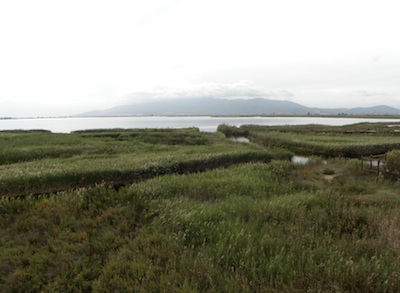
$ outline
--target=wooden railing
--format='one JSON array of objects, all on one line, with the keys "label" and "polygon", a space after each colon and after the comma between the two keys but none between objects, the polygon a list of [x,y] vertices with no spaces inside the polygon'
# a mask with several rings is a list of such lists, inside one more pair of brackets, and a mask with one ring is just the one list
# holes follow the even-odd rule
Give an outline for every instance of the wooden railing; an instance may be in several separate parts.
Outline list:
[{"label": "wooden railing", "polygon": [[380,154],[382,155],[364,156],[361,159],[361,169],[366,172],[372,173],[376,173],[377,177],[378,176],[386,171],[386,154]]}]

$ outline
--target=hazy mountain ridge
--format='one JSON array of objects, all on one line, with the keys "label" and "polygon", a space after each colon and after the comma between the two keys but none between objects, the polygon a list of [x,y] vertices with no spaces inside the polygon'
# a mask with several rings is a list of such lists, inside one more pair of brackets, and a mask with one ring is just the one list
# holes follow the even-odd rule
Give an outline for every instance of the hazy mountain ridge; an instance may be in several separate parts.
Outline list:
[{"label": "hazy mountain ridge", "polygon": [[383,105],[370,107],[344,108],[336,108],[332,109],[307,107],[293,102],[287,101],[258,98],[250,99],[236,99],[232,100],[212,98],[202,98],[200,99],[177,99],[153,101],[146,102],[139,104],[123,105],[104,110],[97,110],[81,114],[76,116],[122,116],[141,115],[145,116],[152,115],[160,116],[167,115],[400,115],[400,109]]}]

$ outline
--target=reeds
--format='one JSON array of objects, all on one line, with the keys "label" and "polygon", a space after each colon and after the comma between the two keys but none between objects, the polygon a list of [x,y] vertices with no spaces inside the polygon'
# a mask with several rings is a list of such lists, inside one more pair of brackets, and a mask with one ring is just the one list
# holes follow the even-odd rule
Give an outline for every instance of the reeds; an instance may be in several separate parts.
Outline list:
[{"label": "reeds", "polygon": [[293,126],[243,126],[239,128],[225,126],[219,130],[228,134],[235,131],[248,132],[247,137],[253,142],[269,147],[280,147],[288,149],[298,154],[307,155],[316,155],[328,157],[340,157],[357,158],[368,155],[382,154],[394,149],[400,149],[399,134],[396,127],[390,127],[384,123],[364,123],[350,126],[329,126],[315,125]]},{"label": "reeds", "polygon": [[[346,186],[351,181],[360,183],[367,179],[361,175],[354,177],[347,173],[337,182],[319,190],[319,183],[325,180],[321,175],[318,180],[309,171],[309,166],[296,166],[286,162],[273,162],[269,164],[255,163],[208,171],[203,173],[161,176],[123,188],[118,191],[102,186],[41,198],[29,198],[0,202],[2,217],[0,224],[1,249],[0,253],[1,291],[134,291],[285,292],[397,292],[400,288],[399,276],[400,262],[398,251],[400,240],[399,196],[397,183],[387,182],[383,185],[369,181],[370,194],[347,193]],[[381,188],[389,195],[384,202],[379,200]],[[306,174],[315,186],[303,184]],[[342,172],[346,172],[346,163],[342,162]]]},{"label": "reeds", "polygon": [[[4,139],[1,144],[7,151],[26,149],[61,147],[62,143],[80,151],[63,157],[56,153],[36,158],[32,155],[26,159],[0,166],[0,191],[9,198],[0,202],[0,292],[130,292],[200,292],[400,292],[400,206],[399,181],[375,180],[361,172],[357,160],[313,158],[310,163],[303,166],[290,163],[291,152],[266,149],[253,144],[234,143],[220,134],[202,134],[193,129],[175,131],[169,130],[137,130],[91,131],[58,137],[48,133],[34,133],[37,137],[18,137],[13,143]],[[32,133],[0,133],[4,138]],[[326,174],[336,175],[327,181]],[[86,144],[91,153],[84,153]],[[309,140],[321,140],[310,135]],[[55,189],[64,191],[52,194]]]},{"label": "reeds", "polygon": [[[25,133],[3,133],[3,145],[5,150],[0,156],[4,162],[15,162],[0,165],[0,196],[5,197],[56,192],[75,188],[92,186],[96,184],[103,184],[119,186],[165,174],[194,172],[246,162],[261,161],[268,162],[273,159],[288,159],[292,156],[289,151],[268,150],[252,145],[246,145],[234,143],[218,134],[201,133],[195,129],[186,129],[182,130],[139,130],[90,131],[65,135],[46,133],[29,133],[27,138]],[[46,146],[45,140],[50,141]],[[37,137],[42,135],[41,140]]]}]

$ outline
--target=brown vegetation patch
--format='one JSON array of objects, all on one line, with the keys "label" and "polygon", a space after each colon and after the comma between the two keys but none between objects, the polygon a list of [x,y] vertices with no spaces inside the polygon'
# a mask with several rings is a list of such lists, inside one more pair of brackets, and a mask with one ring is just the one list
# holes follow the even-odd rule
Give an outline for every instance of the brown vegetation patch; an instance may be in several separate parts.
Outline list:
[{"label": "brown vegetation patch", "polygon": [[329,182],[332,182],[333,179],[339,175],[330,175],[322,174],[322,177]]},{"label": "brown vegetation patch", "polygon": [[390,219],[388,216],[387,218],[383,218],[381,222],[379,223],[379,227],[381,232],[382,238],[383,241],[387,241],[387,245],[393,250],[398,250],[400,247],[400,231],[399,222],[399,218],[397,215]]}]

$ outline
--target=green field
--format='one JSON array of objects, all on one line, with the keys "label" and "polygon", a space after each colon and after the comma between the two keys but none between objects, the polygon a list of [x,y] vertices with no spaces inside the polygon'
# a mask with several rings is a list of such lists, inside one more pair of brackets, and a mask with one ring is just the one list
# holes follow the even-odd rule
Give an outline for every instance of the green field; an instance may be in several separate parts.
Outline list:
[{"label": "green field", "polygon": [[359,158],[363,156],[382,154],[394,149],[400,149],[400,123],[362,123],[356,125],[336,127],[332,126],[315,125],[289,126],[282,127],[276,126],[243,126],[239,128],[220,126],[220,130],[228,135],[236,135],[235,133],[241,134],[250,138],[250,140],[268,147],[280,147],[288,149],[298,154],[307,155],[318,155],[328,157],[340,157]]},{"label": "green field", "polygon": [[[233,142],[220,133],[201,133],[197,129],[167,130],[109,130],[89,131],[70,134],[54,134],[43,132],[0,132],[1,161],[0,178],[2,200],[0,204],[0,292],[396,292],[400,291],[400,181],[386,178],[362,173],[358,159],[310,157],[308,165],[297,165],[290,162],[291,152],[271,145],[267,148],[256,143],[242,144]],[[352,141],[339,142],[348,134],[333,129],[317,135],[310,133],[308,141],[320,146],[329,142],[330,136],[338,145],[358,142],[364,145],[375,145],[368,132],[351,134]],[[287,134],[307,141],[305,133],[288,132],[286,127],[267,132],[280,140]],[[398,139],[396,132],[373,134],[389,138],[391,143]],[[234,129],[230,132],[238,131],[251,137],[255,129]]]},{"label": "green field", "polygon": [[2,197],[47,193],[66,190],[72,188],[92,186],[96,184],[123,185],[164,174],[194,172],[246,162],[259,161],[267,162],[273,159],[289,159],[292,154],[288,151],[269,150],[253,144],[245,145],[233,142],[220,134],[213,134],[201,133],[196,129],[173,130],[169,129],[159,130],[105,130],[87,131],[70,134],[54,134],[40,131],[18,132],[0,132],[0,193]]}]

